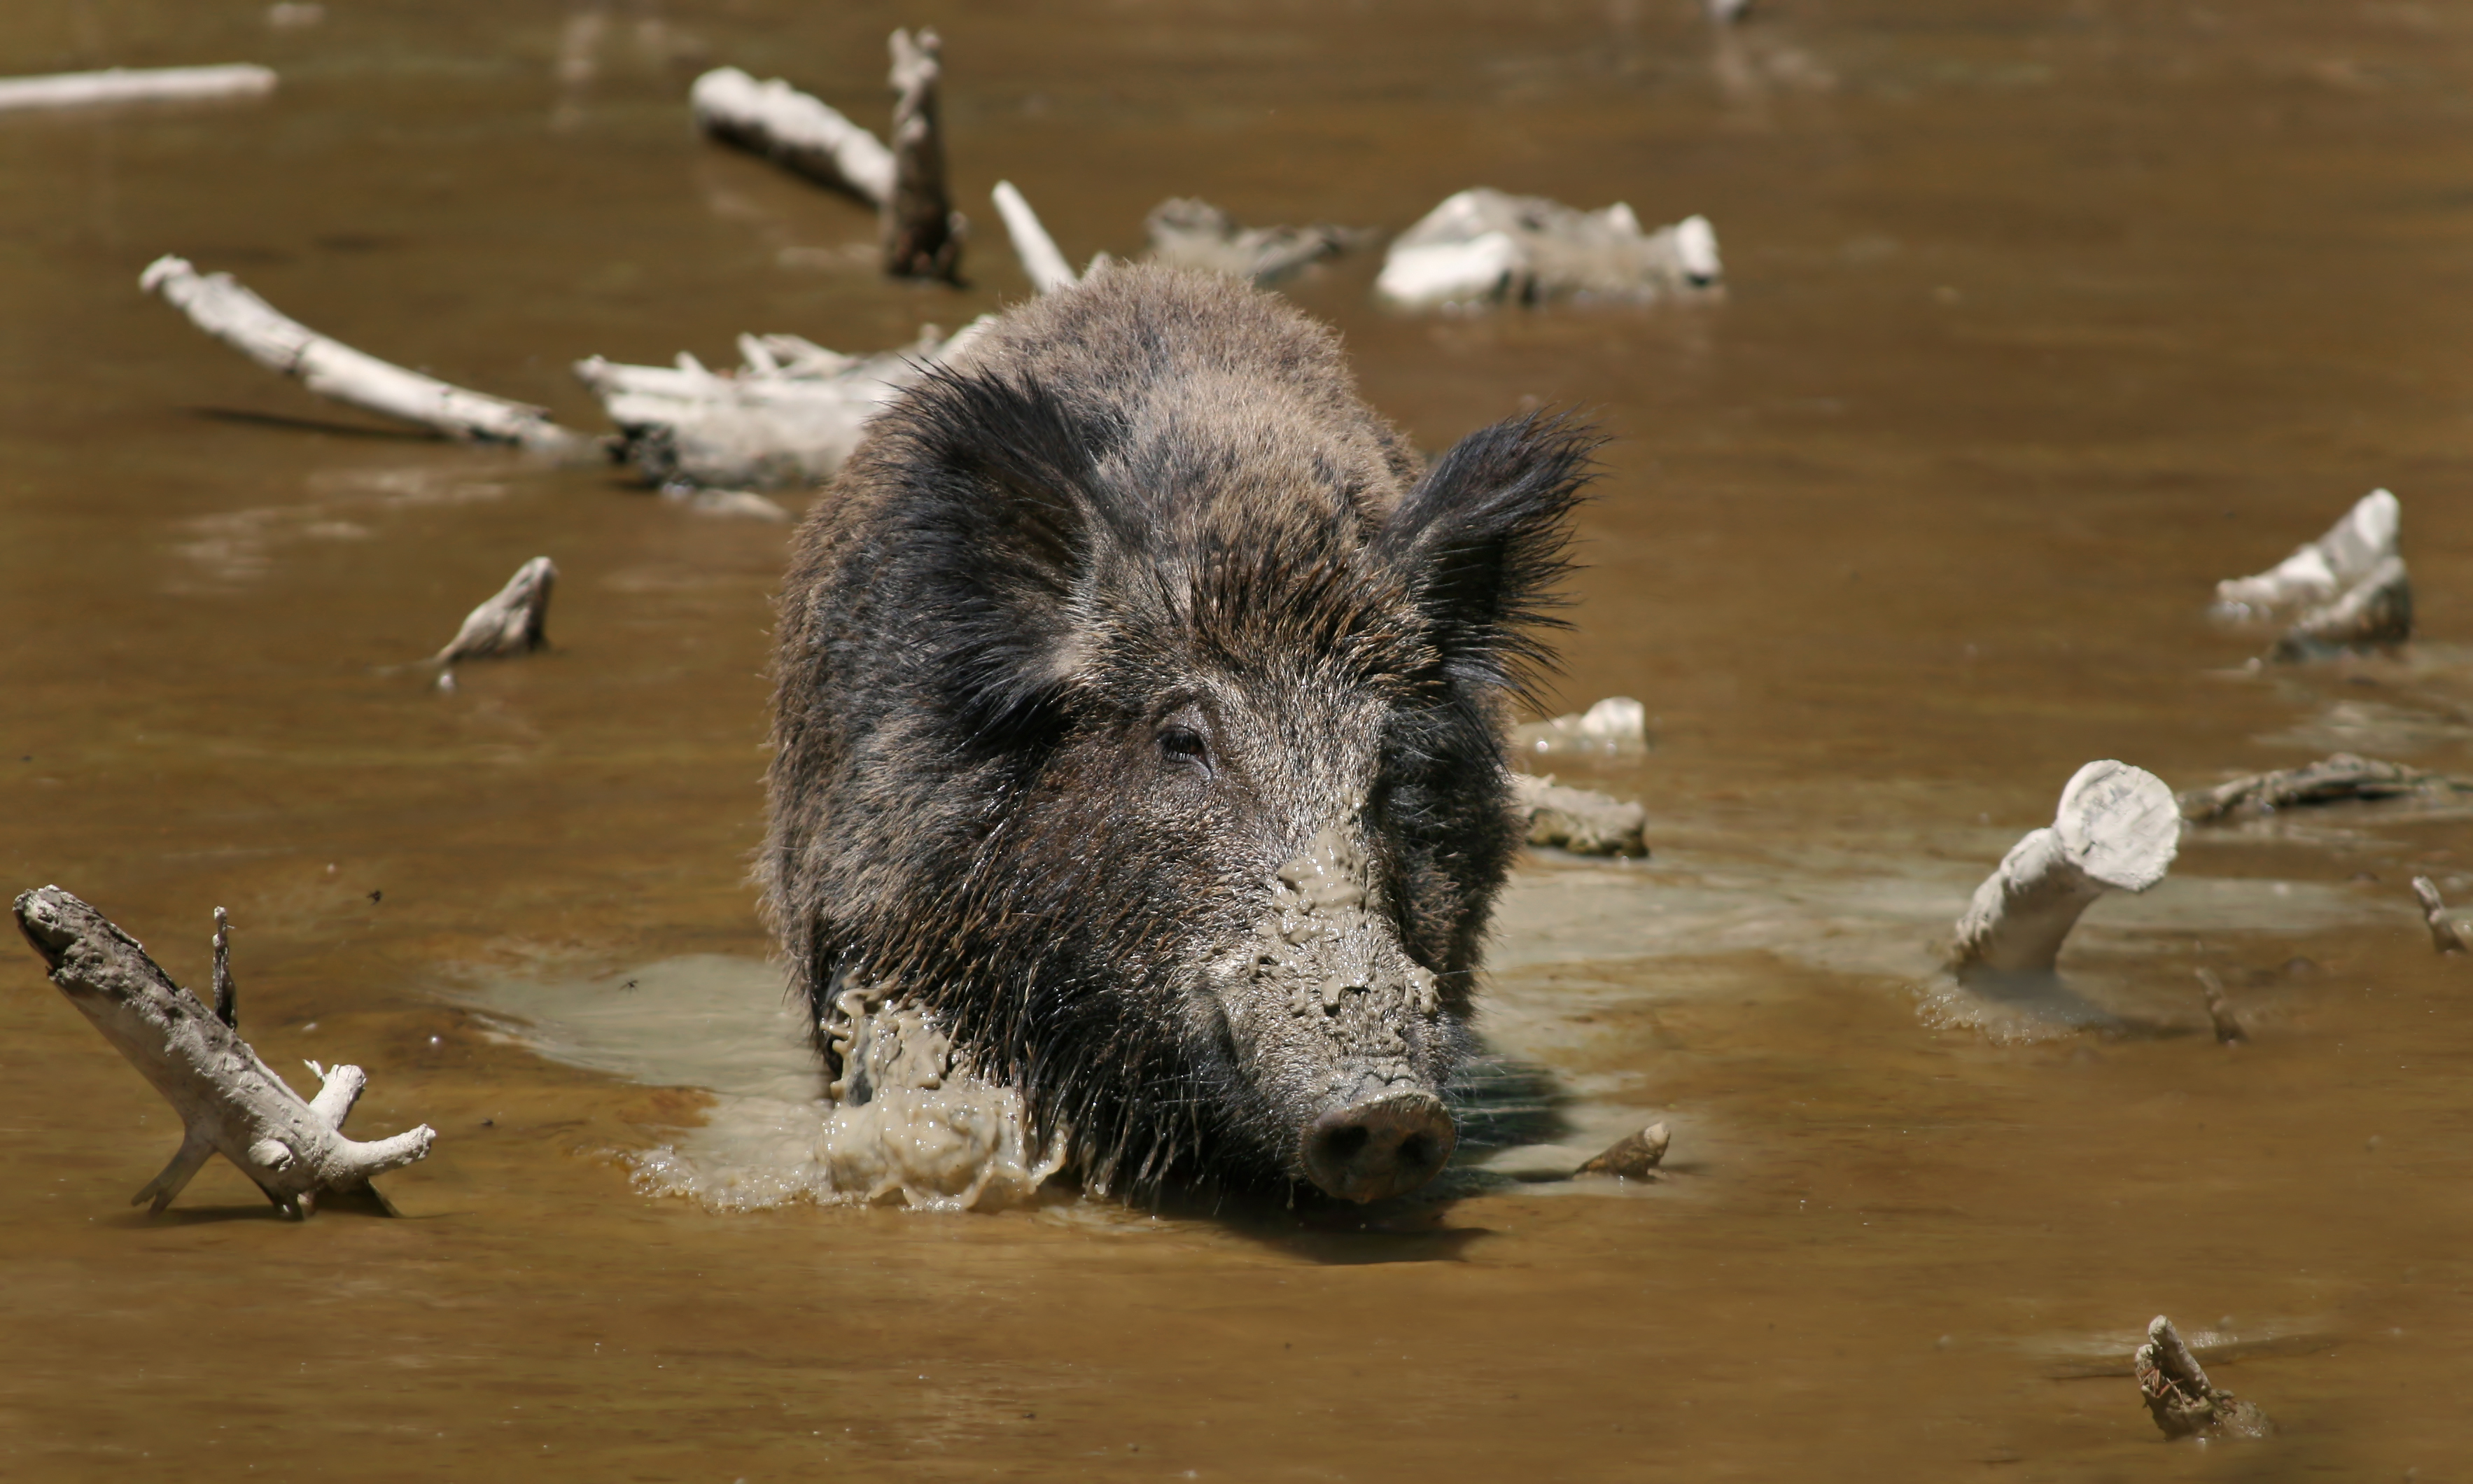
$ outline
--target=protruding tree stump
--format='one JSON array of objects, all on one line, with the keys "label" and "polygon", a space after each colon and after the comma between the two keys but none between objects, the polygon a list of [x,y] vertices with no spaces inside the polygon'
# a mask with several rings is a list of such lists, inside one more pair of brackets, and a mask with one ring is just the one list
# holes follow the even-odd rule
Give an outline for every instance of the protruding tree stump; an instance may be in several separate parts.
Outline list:
[{"label": "protruding tree stump", "polygon": [[247,1175],[288,1217],[306,1218],[322,1192],[377,1195],[372,1178],[425,1158],[436,1135],[426,1125],[367,1144],[343,1137],[342,1124],[368,1079],[357,1066],[312,1067],[324,1084],[314,1099],[303,1102],[233,1030],[224,916],[218,908],[219,1006],[209,1007],[172,981],[136,942],[86,903],[55,886],[23,893],[13,902],[17,925],[49,969],[52,981],[168,1101],[184,1122],[184,1139],[168,1165],[132,1199],[160,1213],[213,1154],[221,1153]]},{"label": "protruding tree stump", "polygon": [[2088,905],[2108,890],[2142,892],[2163,878],[2178,848],[2179,814],[2172,791],[2150,773],[2106,759],[2082,766],[2063,790],[2054,825],[2032,831],[2019,841],[1977,891],[1956,932],[1955,967],[2012,973],[2051,973],[2064,940]]},{"label": "protruding tree stump", "polygon": [[924,28],[915,35],[896,29],[889,38],[892,60],[890,82],[897,94],[892,132],[894,184],[883,212],[885,272],[894,276],[957,281],[966,222],[951,209],[948,194],[940,112],[941,41],[936,32]]}]

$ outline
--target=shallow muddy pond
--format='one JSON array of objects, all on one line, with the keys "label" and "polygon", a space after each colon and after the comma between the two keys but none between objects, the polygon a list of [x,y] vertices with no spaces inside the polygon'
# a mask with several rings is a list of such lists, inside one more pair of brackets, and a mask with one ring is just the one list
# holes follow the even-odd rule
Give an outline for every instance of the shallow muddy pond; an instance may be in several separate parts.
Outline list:
[{"label": "shallow muddy pond", "polygon": [[[1634,1479],[2468,1476],[2473,966],[2433,955],[2405,883],[2473,895],[2466,820],[2337,808],[2190,832],[2163,887],[2097,903],[2064,956],[2068,1005],[1983,1002],[1939,979],[1934,952],[1974,886],[2089,758],[2125,758],[2183,788],[2346,750],[2473,773],[2472,335],[2473,14],[2440,5],[1780,0],[1718,34],[1688,0],[1576,4],[515,5],[328,2],[312,24],[248,3],[25,0],[0,30],[0,73],[255,60],[283,75],[267,101],[0,119],[0,882],[78,892],[201,986],[214,905],[234,917],[241,1027],[274,1066],[347,1059],[372,1074],[356,1135],[434,1124],[437,1152],[384,1183],[403,1220],[335,1209],[295,1226],[217,1162],[159,1219],[126,1205],[178,1142],[171,1113],[13,947],[0,961],[0,1472],[11,1477]],[[1343,257],[1287,289],[1343,332],[1368,397],[1427,448],[1540,401],[1590,408],[1615,437],[1584,534],[1559,700],[1643,699],[1648,754],[1557,774],[1647,805],[1647,862],[1527,861],[1503,901],[1484,1027],[1521,1107],[1424,1201],[1357,1223],[1276,1210],[1134,1209],[1059,1190],[994,1213],[785,1204],[723,1211],[639,1182],[759,1102],[813,1095],[782,1032],[746,865],[760,833],[764,669],[784,527],[698,515],[602,468],[551,468],[388,430],[249,366],[135,288],[147,261],[175,251],[369,351],[600,425],[570,361],[731,361],[739,331],[789,331],[846,351],[900,346],[1028,293],[986,200],[999,178],[1023,187],[1069,254],[1134,253],[1157,201],[1201,195],[1246,220],[1400,227],[1474,183],[1717,225],[1729,278],[1722,302],[1405,318],[1370,307],[1377,252]],[[975,221],[963,291],[882,282],[866,211],[692,135],[684,88],[708,65],[789,76],[880,128],[886,31],[940,26],[957,201]],[[2261,640],[2209,626],[2211,584],[2269,565],[2376,485],[2398,491],[2423,637],[2401,658],[2253,670]],[[2215,1376],[2282,1424],[2267,1444],[2169,1445],[2139,1407],[2125,1357],[2156,1312],[2227,1346]],[[563,570],[543,656],[461,669],[452,694],[415,662],[534,554]],[[1546,1178],[1652,1118],[1674,1135],[1653,1184]],[[2195,969],[2223,980],[2251,1033],[2236,1049],[2210,1037]]]}]

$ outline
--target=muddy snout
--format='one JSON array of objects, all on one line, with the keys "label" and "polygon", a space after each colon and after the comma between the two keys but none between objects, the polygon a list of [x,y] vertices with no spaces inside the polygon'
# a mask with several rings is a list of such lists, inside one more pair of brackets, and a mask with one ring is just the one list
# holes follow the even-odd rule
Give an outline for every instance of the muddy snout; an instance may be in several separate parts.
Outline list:
[{"label": "muddy snout", "polygon": [[1332,1196],[1357,1202],[1369,1202],[1403,1194],[1422,1186],[1445,1166],[1456,1143],[1455,1125],[1441,1101],[1429,1093],[1409,1091],[1368,1099],[1324,1113],[1307,1127],[1303,1137],[1302,1162],[1312,1184]]}]

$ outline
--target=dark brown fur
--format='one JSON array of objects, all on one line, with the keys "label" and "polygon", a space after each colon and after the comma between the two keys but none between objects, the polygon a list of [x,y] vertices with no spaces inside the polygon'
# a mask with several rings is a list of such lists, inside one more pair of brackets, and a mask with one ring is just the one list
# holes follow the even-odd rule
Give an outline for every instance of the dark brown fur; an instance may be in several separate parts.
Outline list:
[{"label": "dark brown fur", "polygon": [[[821,1017],[842,987],[884,983],[934,1010],[981,1074],[1020,1088],[1041,1129],[1067,1132],[1084,1179],[1104,1189],[1190,1178],[1259,1186],[1299,1178],[1298,1128],[1354,1085],[1442,1088],[1460,1054],[1486,917],[1516,845],[1500,730],[1503,702],[1548,657],[1534,638],[1594,440],[1561,422],[1529,417],[1476,433],[1423,472],[1401,438],[1358,399],[1334,336],[1272,297],[1205,275],[1121,266],[1012,312],[966,352],[894,402],[802,528],[781,603],[770,832],[760,875],[796,983]],[[1301,1028],[1265,1041],[1247,978],[1275,873],[1326,827],[1358,843],[1385,942],[1438,977],[1438,1007],[1402,1019],[1388,1061]]]}]

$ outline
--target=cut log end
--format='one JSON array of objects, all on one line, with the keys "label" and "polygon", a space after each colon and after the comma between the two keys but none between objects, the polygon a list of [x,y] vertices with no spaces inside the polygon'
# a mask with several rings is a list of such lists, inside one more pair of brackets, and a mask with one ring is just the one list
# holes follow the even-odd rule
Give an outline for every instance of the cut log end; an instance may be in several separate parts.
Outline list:
[{"label": "cut log end", "polygon": [[2013,975],[2053,973],[2059,949],[2086,907],[2106,891],[2143,892],[2163,878],[2178,850],[2180,808],[2171,790],[2151,774],[2117,761],[2101,760],[2082,766],[2062,792],[2054,824],[2024,835],[1981,886],[1957,924],[1951,965],[1960,972],[1978,968]]}]

